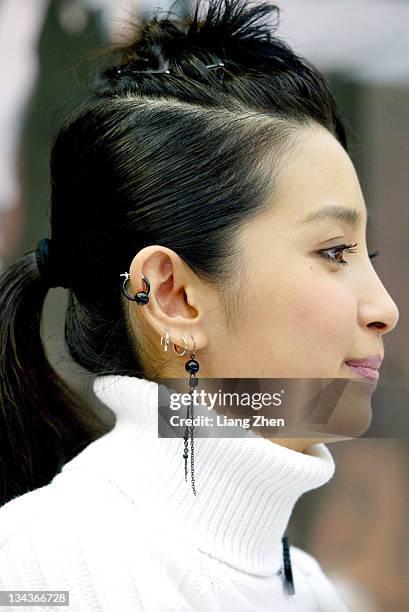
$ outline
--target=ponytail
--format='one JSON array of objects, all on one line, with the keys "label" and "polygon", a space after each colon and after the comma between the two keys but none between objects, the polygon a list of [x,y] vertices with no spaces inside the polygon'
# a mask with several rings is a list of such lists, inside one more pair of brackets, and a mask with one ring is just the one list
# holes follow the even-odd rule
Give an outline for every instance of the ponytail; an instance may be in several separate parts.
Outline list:
[{"label": "ponytail", "polygon": [[0,506],[15,497],[47,484],[66,462],[92,441],[107,431],[107,425],[97,417],[76,392],[69,388],[48,362],[41,337],[41,316],[48,288],[39,275],[34,252],[28,252],[18,259],[0,273],[0,497]]}]

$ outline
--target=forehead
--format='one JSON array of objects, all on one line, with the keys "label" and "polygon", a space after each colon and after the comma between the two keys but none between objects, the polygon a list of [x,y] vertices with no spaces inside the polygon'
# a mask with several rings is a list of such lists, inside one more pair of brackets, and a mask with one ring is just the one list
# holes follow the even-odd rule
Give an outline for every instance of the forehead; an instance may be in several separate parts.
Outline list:
[{"label": "forehead", "polygon": [[367,212],[358,177],[350,157],[334,137],[324,128],[319,126],[302,130],[294,145],[288,154],[277,181],[276,190],[274,194],[274,204],[271,211],[277,220],[281,217],[291,221],[294,225],[300,228],[317,224],[335,221],[356,227],[366,223]]}]

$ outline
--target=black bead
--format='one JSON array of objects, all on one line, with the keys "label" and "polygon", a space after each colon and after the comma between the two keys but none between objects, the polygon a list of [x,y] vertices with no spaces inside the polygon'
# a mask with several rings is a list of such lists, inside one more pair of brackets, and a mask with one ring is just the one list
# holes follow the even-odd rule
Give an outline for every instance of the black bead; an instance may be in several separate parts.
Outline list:
[{"label": "black bead", "polygon": [[191,359],[187,361],[185,365],[185,369],[190,373],[194,374],[195,373],[199,370],[199,364],[196,360],[192,359]]},{"label": "black bead", "polygon": [[185,454],[184,452],[183,457],[183,458],[187,459],[188,458],[188,454]]},{"label": "black bead", "polygon": [[149,297],[146,292],[142,291],[139,291],[135,296],[135,302],[136,300],[137,304],[142,305],[146,304],[149,300]]}]

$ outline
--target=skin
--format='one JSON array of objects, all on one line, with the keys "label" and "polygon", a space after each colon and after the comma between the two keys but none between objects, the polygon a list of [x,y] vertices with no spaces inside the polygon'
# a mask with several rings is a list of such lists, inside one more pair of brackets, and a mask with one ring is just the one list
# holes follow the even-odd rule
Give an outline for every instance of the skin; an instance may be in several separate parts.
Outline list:
[{"label": "skin", "polygon": [[[150,245],[136,254],[130,267],[129,293],[144,289],[140,281],[143,273],[151,282],[150,301],[142,308],[127,300],[130,318],[135,329],[142,327],[147,343],[160,360],[166,359],[166,366],[161,372],[161,377],[187,377],[183,365],[189,356],[178,357],[170,344],[166,354],[159,343],[165,328],[169,328],[170,340],[183,349],[182,335],[189,339],[189,350],[193,348],[192,336],[195,341],[201,376],[212,378],[353,378],[357,375],[345,364],[345,360],[377,354],[384,357],[383,336],[396,326],[399,316],[398,308],[379,278],[368,255],[366,240],[366,208],[356,171],[349,156],[335,138],[319,125],[303,128],[283,168],[269,209],[250,221],[242,230],[240,238],[246,261],[244,293],[241,311],[233,331],[227,329],[217,293],[197,277],[174,251],[160,245]],[[351,228],[343,222],[330,218],[308,223],[299,223],[309,214],[328,204],[354,209],[362,214],[363,222],[359,227]],[[335,441],[340,438],[323,434],[313,438],[274,438],[274,442],[302,452],[312,444]],[[342,265],[325,258],[318,250],[356,242],[356,253],[340,253],[349,265]],[[363,410],[362,423],[369,419]]]}]

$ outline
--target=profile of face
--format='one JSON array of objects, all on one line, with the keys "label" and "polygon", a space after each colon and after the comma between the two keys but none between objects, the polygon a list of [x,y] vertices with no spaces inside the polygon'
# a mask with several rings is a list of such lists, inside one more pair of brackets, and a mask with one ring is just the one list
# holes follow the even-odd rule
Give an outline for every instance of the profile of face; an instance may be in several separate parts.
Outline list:
[{"label": "profile of face", "polygon": [[[271,208],[254,218],[242,228],[240,238],[245,260],[243,301],[239,321],[234,324],[234,333],[226,327],[218,296],[197,278],[175,252],[158,245],[147,246],[135,256],[130,269],[133,289],[139,290],[142,273],[148,277],[152,285],[150,307],[143,312],[155,334],[151,338],[154,343],[168,328],[171,340],[183,348],[182,336],[194,338],[202,378],[360,378],[359,372],[350,368],[345,361],[371,356],[384,357],[383,336],[396,326],[399,316],[398,308],[379,278],[368,255],[366,240],[367,211],[357,175],[351,159],[336,139],[325,129],[318,125],[304,129],[284,165],[272,198]],[[183,376],[184,361],[170,350],[168,370],[162,377]],[[287,446],[302,450],[317,441],[290,438],[280,441]],[[340,245],[357,245],[342,251]]]}]

